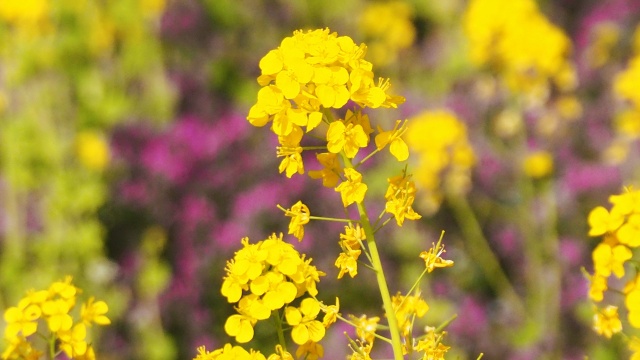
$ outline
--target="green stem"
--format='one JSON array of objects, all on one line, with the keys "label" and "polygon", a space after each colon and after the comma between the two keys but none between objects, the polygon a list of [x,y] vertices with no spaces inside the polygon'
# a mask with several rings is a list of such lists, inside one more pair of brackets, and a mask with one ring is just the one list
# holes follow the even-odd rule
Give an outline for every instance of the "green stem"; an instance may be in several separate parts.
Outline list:
[{"label": "green stem", "polygon": [[464,196],[450,193],[445,197],[448,205],[452,210],[457,222],[460,224],[462,231],[468,244],[466,248],[470,255],[480,264],[479,268],[484,272],[485,279],[496,292],[503,295],[509,302],[515,306],[517,311],[522,315],[526,314],[524,306],[520,298],[514,289],[484,235],[481,227],[474,212]]},{"label": "green stem", "polygon": [[[379,289],[383,302],[383,307],[387,317],[389,329],[391,336],[391,342],[395,360],[404,359],[402,351],[402,343],[399,329],[387,283],[374,235],[374,232],[363,203],[356,203],[360,217],[360,223],[365,233],[370,256],[371,254],[372,265],[375,270],[376,277]],[[351,160],[342,151],[341,154],[346,168],[354,168]]]},{"label": "green stem", "polygon": [[309,216],[309,219],[312,220],[319,220],[326,221],[339,222],[352,223],[356,223],[360,221],[358,220],[349,219],[335,218],[325,217],[313,216]]},{"label": "green stem", "polygon": [[278,310],[273,310],[272,312],[272,316],[276,325],[276,330],[278,337],[279,342],[283,349],[284,350],[286,351],[286,343],[282,326],[282,318],[281,318]]}]

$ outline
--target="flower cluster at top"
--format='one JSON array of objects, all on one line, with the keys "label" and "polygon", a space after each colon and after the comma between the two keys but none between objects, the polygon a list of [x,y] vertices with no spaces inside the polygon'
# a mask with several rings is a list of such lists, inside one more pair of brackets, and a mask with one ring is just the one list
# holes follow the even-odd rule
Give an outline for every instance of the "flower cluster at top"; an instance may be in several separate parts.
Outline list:
[{"label": "flower cluster at top", "polygon": [[[62,352],[70,359],[83,360],[96,359],[95,353],[88,338],[87,328],[94,324],[101,325],[111,324],[109,318],[105,315],[108,311],[108,305],[103,301],[97,301],[92,297],[82,304],[79,315],[79,319],[75,320],[72,314],[81,290],[73,285],[71,277],[67,277],[63,280],[54,282],[45,290],[29,290],[16,306],[8,308],[3,315],[7,325],[4,334],[4,338],[9,344],[2,354],[2,359],[27,359],[34,360],[42,358],[52,359]],[[37,347],[42,338],[46,339],[47,343],[42,345],[46,348],[46,354]]]},{"label": "flower cluster at top", "polygon": [[612,161],[617,162],[626,158],[631,147],[631,143],[640,137],[640,92],[638,92],[638,85],[640,82],[640,44],[640,26],[637,26],[634,36],[634,55],[629,61],[627,68],[619,73],[614,80],[614,90],[617,96],[628,103],[622,111],[617,114],[614,123],[616,131],[618,135],[611,147]]},{"label": "flower cluster at top", "polygon": [[[374,79],[372,64],[364,59],[367,47],[363,44],[357,46],[349,36],[340,36],[326,29],[310,31],[296,31],[292,37],[285,38],[277,49],[269,51],[260,61],[261,74],[257,81],[262,87],[258,93],[257,103],[251,107],[247,118],[253,126],[264,126],[271,123],[271,128],[279,139],[278,156],[284,158],[280,165],[280,172],[285,172],[289,178],[295,173],[304,174],[304,166],[301,155],[303,149],[300,144],[304,134],[310,132],[324,122],[330,124],[326,137],[328,154],[338,154],[343,150],[347,158],[354,158],[360,149],[369,145],[369,135],[373,132],[367,118],[359,109],[334,122],[326,110],[343,108],[350,100],[362,108],[397,107],[405,98],[388,94],[390,83],[388,79]],[[406,151],[394,154],[402,161],[409,155]],[[332,157],[327,154],[323,165],[332,163]]]},{"label": "flower cluster at top", "polygon": [[[613,205],[610,211],[600,205],[591,211],[588,218],[590,236],[602,236],[603,240],[595,248],[592,253],[594,272],[590,277],[590,285],[589,296],[595,303],[601,303],[605,298],[605,292],[623,295],[626,307],[628,324],[633,328],[640,329],[640,276],[636,271],[630,279],[626,278],[625,285],[622,289],[609,289],[609,279],[613,276],[622,280],[626,275],[625,266],[635,261],[633,251],[640,246],[640,191],[627,189],[624,193],[610,196],[609,200]],[[623,325],[618,315],[618,307],[611,305],[601,308],[596,307],[596,313],[594,317],[594,328],[599,334],[609,338],[615,334],[623,331]],[[640,356],[640,352],[635,348],[636,356]],[[638,342],[637,338],[630,343]]]},{"label": "flower cluster at top", "polygon": [[423,208],[430,213],[436,212],[442,201],[445,192],[453,192],[457,194],[464,194],[470,186],[471,169],[475,163],[474,153],[468,141],[466,127],[453,113],[445,110],[426,111],[417,115],[411,119],[412,126],[407,135],[407,142],[411,150],[418,155],[418,164],[414,176],[417,183],[425,190],[426,195],[421,196]]},{"label": "flower cluster at top", "polygon": [[507,2],[499,0],[471,0],[464,17],[464,26],[465,34],[469,41],[469,54],[471,61],[477,65],[495,68],[510,89],[518,93],[529,93],[546,94],[550,80],[562,91],[571,90],[576,86],[575,70],[567,58],[571,50],[571,40],[556,26],[547,20],[539,10],[534,0],[516,0]]}]

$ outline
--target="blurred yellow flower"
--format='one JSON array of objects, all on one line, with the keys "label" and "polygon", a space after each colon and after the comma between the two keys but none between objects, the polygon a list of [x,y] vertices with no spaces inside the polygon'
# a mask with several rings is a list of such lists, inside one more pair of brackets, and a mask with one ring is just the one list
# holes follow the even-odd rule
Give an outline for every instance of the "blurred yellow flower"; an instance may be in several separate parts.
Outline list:
[{"label": "blurred yellow flower", "polygon": [[416,31],[412,21],[414,16],[412,6],[408,2],[402,1],[391,1],[389,2],[369,2],[360,15],[359,24],[360,29],[364,35],[368,40],[368,55],[370,55],[373,62],[380,66],[385,66],[390,64],[396,60],[399,52],[403,49],[410,47],[413,43],[415,39]]},{"label": "blurred yellow flower", "polygon": [[613,334],[617,333],[622,331],[622,324],[618,316],[618,307],[609,305],[603,309],[597,309],[593,319],[593,327],[596,332],[601,335],[605,336],[607,338],[611,338]]},{"label": "blurred yellow flower", "polygon": [[446,110],[435,110],[433,111],[425,111],[410,119],[411,124],[405,137],[409,147],[415,154],[418,160],[413,176],[417,185],[423,188],[421,200],[425,213],[434,213],[439,207],[445,192],[465,193],[470,185],[471,168],[475,165],[475,155],[468,141],[466,127],[454,114]]},{"label": "blurred yellow flower", "polygon": [[81,164],[90,170],[99,171],[104,170],[109,163],[110,159],[110,152],[108,143],[102,134],[94,131],[85,130],[78,133],[76,137],[76,154]]},{"label": "blurred yellow flower", "polygon": [[537,151],[527,155],[524,160],[522,166],[523,171],[526,176],[536,179],[542,178],[551,174],[553,170],[553,159],[552,155],[548,152],[544,151]]}]

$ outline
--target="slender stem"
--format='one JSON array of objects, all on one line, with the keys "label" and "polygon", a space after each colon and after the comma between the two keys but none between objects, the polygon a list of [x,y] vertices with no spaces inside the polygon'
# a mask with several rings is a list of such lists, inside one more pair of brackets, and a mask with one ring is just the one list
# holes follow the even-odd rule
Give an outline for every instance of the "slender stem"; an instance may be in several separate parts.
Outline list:
[{"label": "slender stem", "polygon": [[516,310],[521,314],[525,314],[525,308],[520,298],[515,291],[484,235],[481,227],[474,212],[464,196],[450,193],[445,197],[448,205],[453,211],[454,216],[459,224],[468,243],[467,249],[472,257],[480,264],[479,268],[483,271],[487,282],[493,287],[495,291],[505,296],[510,302],[516,306]]},{"label": "slender stem", "polygon": [[354,222],[356,223],[360,221],[358,220],[349,219],[335,218],[326,217],[314,216],[309,216],[309,219],[314,220],[330,221],[335,222],[341,222],[350,223]]},{"label": "slender stem", "polygon": [[[545,318],[543,322],[546,326],[544,333],[547,341],[557,341],[557,335],[559,331],[559,327],[561,294],[561,272],[559,260],[559,256],[560,252],[557,229],[557,223],[558,217],[554,183],[552,179],[545,179],[541,184],[541,199],[547,212],[547,218],[541,221],[544,225],[542,237],[541,241],[543,245],[541,256],[546,274],[541,275],[545,286],[540,289],[545,291]],[[556,350],[552,355],[557,359],[561,359],[561,354]],[[553,349],[559,348],[553,344],[552,344]]]},{"label": "slender stem", "polygon": [[[375,270],[376,277],[379,289],[383,302],[383,307],[387,317],[389,329],[391,336],[391,342],[395,360],[403,359],[401,338],[399,329],[392,303],[391,298],[382,265],[380,255],[378,251],[372,227],[363,203],[356,203],[360,217],[360,223],[365,233],[368,247],[371,257],[372,265]],[[351,160],[342,152],[340,152],[346,167],[353,168]]]},{"label": "slender stem", "polygon": [[276,325],[276,330],[278,337],[279,342],[283,349],[286,351],[286,343],[282,326],[282,318],[281,318],[278,310],[273,310],[272,312],[272,316]]}]

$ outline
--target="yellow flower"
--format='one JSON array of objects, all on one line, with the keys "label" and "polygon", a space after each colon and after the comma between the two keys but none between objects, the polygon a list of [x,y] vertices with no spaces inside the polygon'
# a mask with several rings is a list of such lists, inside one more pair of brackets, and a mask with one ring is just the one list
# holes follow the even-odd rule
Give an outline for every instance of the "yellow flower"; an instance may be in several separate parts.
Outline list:
[{"label": "yellow flower", "polygon": [[275,353],[271,355],[266,359],[268,360],[294,360],[293,356],[288,352],[284,350],[280,344],[277,344],[275,348]]},{"label": "yellow flower", "polygon": [[322,358],[324,355],[324,350],[321,344],[309,340],[306,344],[300,345],[296,351],[296,357],[299,359],[316,360]]},{"label": "yellow flower", "polygon": [[229,317],[225,323],[224,328],[226,333],[230,336],[234,337],[238,343],[244,343],[248,342],[252,339],[254,335],[254,331],[253,326],[255,324],[256,320],[246,315],[234,314]]},{"label": "yellow flower", "polygon": [[398,226],[402,226],[405,219],[416,220],[421,218],[421,215],[415,212],[412,206],[415,199],[415,195],[416,191],[414,182],[408,180],[406,176],[402,175],[388,179],[389,186],[385,195],[387,201],[385,205],[385,211],[388,213],[393,214],[398,225]]},{"label": "yellow flower", "polygon": [[627,217],[626,223],[621,226],[615,233],[616,237],[621,244],[624,244],[630,247],[636,247],[640,246],[640,213],[633,213]]},{"label": "yellow flower", "polygon": [[291,217],[288,230],[288,234],[293,234],[300,242],[304,235],[304,227],[310,220],[310,212],[308,206],[299,201],[292,206],[290,210],[285,208],[285,216]]},{"label": "yellow flower", "polygon": [[375,338],[375,334],[377,329],[377,325],[380,320],[380,317],[373,317],[369,318],[365,315],[361,315],[360,317],[356,317],[352,315],[350,315],[351,320],[354,324],[356,328],[356,334],[361,340],[366,342],[370,344],[373,344]]},{"label": "yellow flower", "polygon": [[332,324],[336,322],[339,315],[340,315],[339,310],[340,306],[338,297],[336,297],[336,304],[334,305],[328,305],[328,306],[321,303],[320,306],[321,306],[321,310],[325,312],[325,315],[323,319],[323,325],[327,328]]},{"label": "yellow flower", "polygon": [[42,312],[45,316],[50,330],[55,333],[70,330],[73,324],[73,319],[69,314],[71,307],[68,302],[61,299],[46,301],[42,306]]},{"label": "yellow flower", "polygon": [[300,144],[303,134],[299,126],[295,125],[287,136],[279,136],[279,139],[281,146],[277,147],[277,157],[284,157],[279,166],[279,173],[285,172],[287,177],[291,178],[294,173],[303,174],[304,172],[304,166],[301,154],[303,150]]},{"label": "yellow flower", "polygon": [[622,331],[622,324],[618,316],[618,308],[610,305],[603,309],[595,309],[596,312],[593,319],[593,328],[599,335],[603,335],[607,338],[611,338],[613,334],[617,333]]},{"label": "yellow flower", "polygon": [[628,312],[628,318],[630,325],[636,328],[640,329],[640,287],[638,283],[638,276],[635,281],[635,285],[629,292],[629,288],[625,288],[625,304],[627,308]]},{"label": "yellow flower", "polygon": [[318,179],[322,178],[323,182],[323,186],[331,188],[335,187],[338,183],[340,179],[340,175],[342,172],[342,167],[337,155],[333,153],[321,153],[316,155],[317,159],[324,168],[320,170],[309,171],[309,176],[314,179]]},{"label": "yellow flower", "polygon": [[83,323],[75,325],[72,329],[60,331],[58,335],[60,340],[60,349],[65,352],[65,354],[71,358],[76,358],[76,356],[85,354],[87,350],[88,346],[86,339],[87,334],[86,327]]},{"label": "yellow flower", "polygon": [[285,308],[285,317],[289,325],[293,326],[291,335],[294,342],[299,345],[303,345],[309,341],[318,342],[325,336],[325,328],[321,322],[315,319],[320,311],[320,305],[314,298],[305,298],[301,303],[299,308],[288,306],[290,307]]},{"label": "yellow flower", "polygon": [[245,237],[242,240],[243,248],[236,253],[234,257],[235,261],[231,269],[233,275],[238,276],[246,275],[251,281],[261,275],[264,267],[264,263],[269,253],[265,250],[260,248],[259,244],[249,244],[249,239]]},{"label": "yellow flower", "polygon": [[420,294],[418,293],[412,296],[404,296],[399,293],[392,298],[392,305],[394,309],[399,328],[403,337],[410,343],[414,319],[423,317],[429,309],[429,307],[425,300],[421,298]]},{"label": "yellow flower", "polygon": [[632,257],[632,251],[626,246],[621,244],[619,245],[612,245],[606,242],[602,242],[593,250],[592,255],[595,271],[599,275],[606,277],[610,276],[612,272],[619,278],[623,277],[625,272],[624,267],[624,263]]},{"label": "yellow flower", "polygon": [[375,142],[378,150],[381,150],[389,144],[391,154],[399,161],[405,161],[409,156],[409,152],[408,147],[404,140],[400,137],[407,131],[406,120],[403,124],[401,120],[397,120],[393,129],[388,131],[384,131],[380,128],[378,128],[379,134],[375,138]]},{"label": "yellow flower", "polygon": [[223,348],[217,349],[211,352],[207,351],[205,347],[201,346],[197,348],[198,353],[193,360],[263,360],[267,359],[258,351],[251,349],[248,351],[240,346],[234,346],[228,343],[223,346]]},{"label": "yellow flower", "polygon": [[593,301],[598,302],[602,301],[604,296],[604,292],[608,289],[607,281],[607,277],[599,275],[597,273],[589,277],[590,283],[589,296]]},{"label": "yellow flower", "polygon": [[422,360],[443,360],[446,358],[444,356],[450,348],[449,346],[445,346],[442,342],[443,337],[446,335],[446,331],[439,334],[435,333],[435,328],[428,327],[426,337],[415,345],[414,350],[419,351],[424,351],[424,355]]},{"label": "yellow flower", "polygon": [[384,66],[389,64],[395,61],[400,50],[410,47],[415,38],[415,29],[412,21],[413,11],[411,7],[407,2],[401,1],[393,1],[381,3],[376,2],[367,4],[360,17],[359,24],[360,28],[367,38],[370,38],[368,52],[376,64]]},{"label": "yellow flower", "polygon": [[638,91],[638,85],[640,82],[640,56],[635,56],[630,62],[626,70],[617,75],[614,80],[614,90],[617,95],[624,99],[631,101],[635,108],[640,108],[640,95]]},{"label": "yellow flower", "polygon": [[40,317],[42,312],[38,305],[32,304],[28,301],[20,301],[17,307],[9,307],[4,313],[4,318],[7,324],[5,331],[5,338],[10,339],[17,338],[20,333],[22,337],[27,337],[37,332],[37,321]]},{"label": "yellow flower", "polygon": [[640,338],[636,337],[637,336],[632,336],[629,340],[628,345],[629,343],[629,349],[633,352],[631,358],[630,356],[630,360],[640,360]]},{"label": "yellow flower", "polygon": [[335,266],[339,268],[340,270],[337,278],[340,279],[344,276],[345,273],[348,273],[352,278],[356,276],[358,272],[357,259],[361,253],[361,250],[357,249],[358,250],[348,250],[344,252],[340,253],[339,257],[336,259]]},{"label": "yellow flower", "polygon": [[352,168],[345,168],[344,173],[346,180],[336,187],[335,191],[341,193],[341,197],[344,207],[354,203],[361,203],[364,199],[365,194],[368,188],[366,184],[362,183],[362,176],[359,172]]},{"label": "yellow flower", "polygon": [[110,319],[105,315],[108,311],[108,305],[104,301],[100,301],[94,302],[94,297],[90,297],[87,302],[82,305],[81,310],[81,317],[84,324],[88,326],[92,323],[95,323],[99,325],[107,325],[111,323]]},{"label": "yellow flower", "polygon": [[15,337],[7,338],[8,344],[1,356],[2,359],[31,360],[40,360],[44,354],[36,349],[33,348],[31,343],[23,336],[17,336]]},{"label": "yellow flower", "polygon": [[436,268],[441,268],[453,266],[454,262],[451,260],[445,260],[441,258],[441,255],[446,252],[443,245],[441,245],[441,238],[437,244],[432,244],[433,246],[427,251],[421,252],[419,256],[425,261],[425,266],[429,273],[433,271]]},{"label": "yellow flower", "polygon": [[358,223],[355,227],[350,223],[347,227],[346,225],[344,234],[340,234],[340,245],[342,250],[334,265],[340,269],[338,276],[338,279],[342,278],[347,272],[352,278],[357,275],[358,265],[357,260],[361,254],[361,244],[366,238],[366,234]]},{"label": "yellow flower", "polygon": [[620,227],[624,223],[624,218],[621,214],[611,213],[605,208],[601,206],[598,206],[591,211],[588,216],[588,222],[590,227],[589,236],[597,236],[605,234],[606,232],[610,232],[614,231]]},{"label": "yellow flower", "polygon": [[475,156],[467,138],[466,126],[452,113],[446,110],[438,110],[434,111],[425,111],[410,119],[412,125],[405,137],[407,143],[418,159],[418,163],[413,178],[418,185],[426,191],[421,191],[422,208],[429,213],[435,212],[439,207],[445,192],[451,192],[457,194],[464,194],[470,186],[471,169],[475,163]]},{"label": "yellow flower", "polygon": [[335,121],[331,123],[327,132],[327,149],[332,153],[338,153],[343,150],[345,154],[348,158],[353,158],[357,153],[359,148],[368,146],[369,138],[361,125],[345,124],[341,121]]},{"label": "yellow flower", "polygon": [[109,147],[103,135],[99,134],[98,132],[85,130],[77,134],[76,143],[76,153],[78,158],[82,165],[91,170],[97,171],[101,171],[108,165],[110,157]]},{"label": "yellow flower", "polygon": [[537,179],[542,178],[552,173],[553,167],[553,159],[550,153],[543,151],[537,151],[526,156],[523,163],[523,170],[525,175],[532,178]]}]

